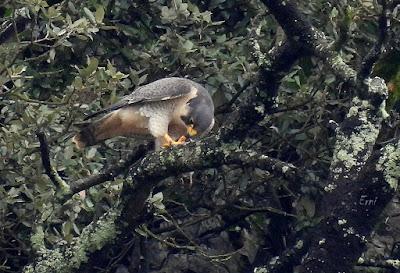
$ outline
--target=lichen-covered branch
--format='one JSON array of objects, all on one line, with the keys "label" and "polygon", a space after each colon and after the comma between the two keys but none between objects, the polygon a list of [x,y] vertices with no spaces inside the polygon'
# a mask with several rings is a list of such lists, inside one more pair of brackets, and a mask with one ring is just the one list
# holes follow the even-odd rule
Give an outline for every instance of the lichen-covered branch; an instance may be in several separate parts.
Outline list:
[{"label": "lichen-covered branch", "polygon": [[208,137],[201,141],[190,143],[178,149],[172,149],[164,150],[159,153],[155,152],[148,155],[131,167],[131,172],[132,178],[136,181],[149,181],[160,180],[170,176],[195,170],[201,170],[209,168],[214,168],[223,165],[228,165],[237,164],[241,166],[251,166],[279,174],[288,179],[293,180],[297,174],[295,166],[259,153],[253,150],[244,150],[235,143],[224,143],[220,141],[218,135]]},{"label": "lichen-covered branch", "polygon": [[367,80],[368,92],[368,99],[363,100],[354,97],[352,105],[345,119],[337,130],[337,138],[331,168],[330,178],[325,187],[326,194],[320,206],[321,223],[314,228],[312,243],[301,265],[300,272],[350,272],[364,249],[366,240],[377,222],[380,214],[392,197],[399,177],[398,168],[400,161],[399,152],[395,152],[399,148],[399,144],[389,144],[379,151],[375,151],[375,142],[378,136],[381,124],[386,115],[384,111],[384,103],[387,96],[387,89],[383,80],[379,78]]},{"label": "lichen-covered branch", "polygon": [[372,152],[373,147],[380,131],[382,121],[387,115],[385,108],[385,101],[387,97],[387,88],[384,81],[380,78],[368,79],[366,83],[368,90],[369,99],[361,99],[358,97],[353,98],[351,106],[344,121],[337,130],[335,148],[331,165],[331,173],[333,176],[333,180],[344,179],[348,180],[354,178],[350,175],[360,172],[367,161]]},{"label": "lichen-covered branch", "polygon": [[[38,257],[35,262],[25,267],[23,273],[31,273],[35,272],[39,273],[52,273],[57,272],[61,273],[74,272],[81,264],[87,260],[87,256],[92,252],[101,248],[115,238],[118,232],[118,228],[115,222],[119,216],[121,211],[119,207],[116,207],[111,209],[102,216],[98,220],[94,221],[84,228],[80,236],[73,239],[72,244],[65,241],[60,241],[54,249],[48,249],[43,245],[38,251]],[[37,245],[41,245],[40,241]]]},{"label": "lichen-covered branch", "polygon": [[273,109],[276,105],[276,99],[281,81],[285,74],[302,55],[304,52],[298,47],[286,40],[284,43],[280,44],[271,50],[268,55],[268,59],[260,68],[260,70],[257,76],[257,84],[253,89],[247,100],[243,103],[239,109],[232,113],[229,119],[229,122],[225,123],[221,131],[221,139],[228,142],[232,139],[242,139],[249,134],[250,129],[259,122],[269,113],[273,112]]},{"label": "lichen-covered branch", "polygon": [[264,91],[259,95],[266,106],[267,112],[272,108],[276,106],[276,98],[278,94],[278,90],[281,80],[285,76],[287,72],[300,57],[301,56],[305,56],[305,51],[297,44],[289,40],[284,40],[286,41],[281,42],[276,46],[269,52],[269,57],[268,61],[261,67],[260,72],[260,81],[259,88]]}]

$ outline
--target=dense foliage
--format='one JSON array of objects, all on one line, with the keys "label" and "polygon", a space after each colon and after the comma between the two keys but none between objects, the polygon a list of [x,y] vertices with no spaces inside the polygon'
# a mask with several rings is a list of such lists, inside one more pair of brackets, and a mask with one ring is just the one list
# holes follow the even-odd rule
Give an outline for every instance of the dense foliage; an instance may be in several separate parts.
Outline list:
[{"label": "dense foliage", "polygon": [[[32,258],[35,252],[35,242],[30,235],[40,227],[49,248],[62,239],[68,242],[80,234],[86,225],[99,217],[119,200],[123,183],[133,183],[127,174],[80,193],[64,203],[54,202],[58,190],[43,170],[36,132],[43,131],[47,134],[52,163],[60,176],[68,182],[99,173],[103,168],[114,165],[142,140],[119,138],[109,140],[102,144],[78,152],[70,140],[85,115],[115,102],[138,86],[166,76],[187,77],[203,84],[212,94],[218,115],[215,131],[224,126],[232,110],[245,104],[250,95],[259,92],[258,73],[264,61],[258,53],[267,52],[284,40],[283,31],[261,1],[201,0],[151,0],[130,1],[126,0],[26,0],[10,1],[4,0],[0,6],[0,271],[19,272]],[[195,173],[192,187],[184,184],[178,192],[163,186],[155,191],[148,208],[155,215],[153,220],[148,218],[126,246],[107,249],[97,255],[105,258],[108,251],[113,256],[97,265],[107,272],[114,272],[121,264],[134,263],[144,239],[148,238],[147,247],[158,253],[148,253],[151,272],[204,272],[200,271],[173,271],[179,262],[167,259],[170,248],[182,253],[194,253],[222,272],[235,272],[264,262],[284,248],[281,238],[291,233],[302,233],[319,220],[315,216],[316,204],[330,165],[335,137],[330,120],[340,123],[344,118],[351,99],[348,89],[317,58],[304,55],[282,80],[276,106],[258,125],[257,133],[246,138],[243,145],[292,164],[305,171],[302,181],[293,186],[293,182],[259,169],[223,167]],[[346,63],[356,66],[369,51],[379,33],[378,21],[380,6],[374,1],[314,1],[297,1],[300,9],[314,25],[325,33],[332,46]],[[399,32],[399,17],[396,9],[391,15],[394,19],[386,54],[376,65],[374,73],[385,79],[391,92],[387,111],[397,110],[397,100],[400,96],[400,40],[394,34]],[[184,234],[168,233],[168,245],[162,238],[177,218],[180,224],[189,218],[204,230],[188,232],[197,237],[193,242]],[[222,227],[206,221],[222,219],[226,225]],[[170,179],[168,183],[180,183],[180,177]],[[160,265],[165,265],[165,271],[155,271]],[[389,255],[389,251],[379,251],[381,256]]]}]

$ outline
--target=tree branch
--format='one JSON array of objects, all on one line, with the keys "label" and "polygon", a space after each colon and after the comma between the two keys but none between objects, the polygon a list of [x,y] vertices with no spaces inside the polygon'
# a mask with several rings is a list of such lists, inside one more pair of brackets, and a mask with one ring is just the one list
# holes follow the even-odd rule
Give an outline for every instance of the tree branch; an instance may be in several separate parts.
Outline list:
[{"label": "tree branch", "polygon": [[86,261],[87,259],[86,255],[96,250],[101,248],[117,236],[118,229],[115,222],[120,214],[120,207],[115,207],[106,212],[106,213],[97,220],[92,222],[82,230],[80,236],[73,239],[71,244],[63,240],[59,241],[53,250],[42,247],[38,252],[39,255],[35,261],[24,268],[24,273],[31,273],[35,272],[40,273],[67,272],[73,272],[79,267],[81,263]]},{"label": "tree branch", "polygon": [[294,180],[298,175],[296,167],[292,165],[276,159],[268,157],[253,150],[244,150],[234,143],[227,144],[220,141],[218,135],[214,135],[197,142],[189,143],[180,148],[164,150],[160,152],[155,152],[148,155],[139,162],[136,162],[131,168],[130,172],[132,177],[136,182],[149,181],[157,181],[155,183],[167,177],[195,170],[201,170],[218,167],[222,165],[231,165],[250,166],[255,167],[275,173],[277,173],[287,179]]},{"label": "tree branch", "polygon": [[315,55],[328,65],[335,74],[337,76],[344,81],[352,85],[356,85],[356,81],[357,75],[355,71],[345,63],[338,54],[331,50],[330,45],[324,33],[318,30],[309,23],[290,0],[285,1],[277,0],[263,0],[262,2],[266,5],[285,32],[289,40]]},{"label": "tree branch", "polygon": [[66,194],[70,192],[70,189],[68,184],[58,175],[57,170],[52,167],[49,155],[49,148],[46,137],[44,132],[40,131],[39,130],[36,134],[39,140],[40,146],[40,152],[42,160],[42,164],[44,168],[46,173],[55,186],[59,188],[60,189],[62,194]]},{"label": "tree branch", "polygon": [[357,264],[357,266],[368,267],[374,267],[387,269],[391,269],[395,271],[400,269],[400,260],[396,259],[376,260],[367,260],[360,258]]},{"label": "tree branch", "polygon": [[72,194],[74,194],[84,190],[88,189],[93,186],[98,185],[105,182],[105,181],[109,181],[129,169],[131,165],[146,155],[146,153],[150,150],[152,145],[149,144],[145,145],[140,145],[134,148],[134,150],[129,154],[125,160],[108,168],[104,170],[100,173],[74,181],[74,182],[70,183],[70,190]]},{"label": "tree branch", "polygon": [[373,67],[378,60],[383,50],[387,35],[389,25],[390,21],[387,15],[388,13],[387,0],[382,0],[381,3],[382,7],[382,11],[379,17],[379,31],[378,38],[372,49],[370,51],[365,57],[362,61],[358,73],[358,78],[363,79],[367,77],[371,74]]},{"label": "tree branch", "polygon": [[302,262],[300,271],[309,273],[318,272],[351,272],[353,266],[365,247],[365,241],[374,227],[380,214],[392,197],[399,177],[395,171],[400,162],[399,152],[395,152],[400,143],[385,148],[377,152],[373,150],[384,116],[382,106],[387,96],[387,89],[383,79],[375,78],[367,81],[369,100],[361,100],[357,97],[353,99],[352,105],[346,117],[337,130],[337,138],[330,170],[330,178],[325,187],[326,194],[319,206],[321,221],[313,230],[313,238],[311,246]]}]

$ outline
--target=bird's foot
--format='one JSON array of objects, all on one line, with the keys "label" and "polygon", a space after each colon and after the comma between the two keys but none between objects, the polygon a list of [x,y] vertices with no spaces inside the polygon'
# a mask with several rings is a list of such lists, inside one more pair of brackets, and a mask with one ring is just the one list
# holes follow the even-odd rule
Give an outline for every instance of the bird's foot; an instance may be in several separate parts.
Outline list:
[{"label": "bird's foot", "polygon": [[185,136],[181,136],[177,141],[173,140],[168,134],[165,134],[164,137],[165,141],[162,147],[167,148],[173,146],[179,145],[184,144],[187,138]]}]

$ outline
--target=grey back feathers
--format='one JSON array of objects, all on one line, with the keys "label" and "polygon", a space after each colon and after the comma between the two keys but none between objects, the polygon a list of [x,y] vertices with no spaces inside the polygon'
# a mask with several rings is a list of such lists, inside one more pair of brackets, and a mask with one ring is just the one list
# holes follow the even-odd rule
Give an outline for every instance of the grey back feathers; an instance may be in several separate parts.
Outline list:
[{"label": "grey back feathers", "polygon": [[118,102],[97,112],[91,114],[85,117],[85,120],[92,118],[101,114],[105,114],[129,105],[137,104],[147,102],[152,102],[168,100],[175,99],[186,95],[191,92],[191,87],[194,86],[202,93],[206,92],[208,96],[208,91],[198,84],[188,79],[175,77],[171,77],[169,78],[165,78],[155,81],[143,86],[139,87],[130,94],[124,97]]}]

